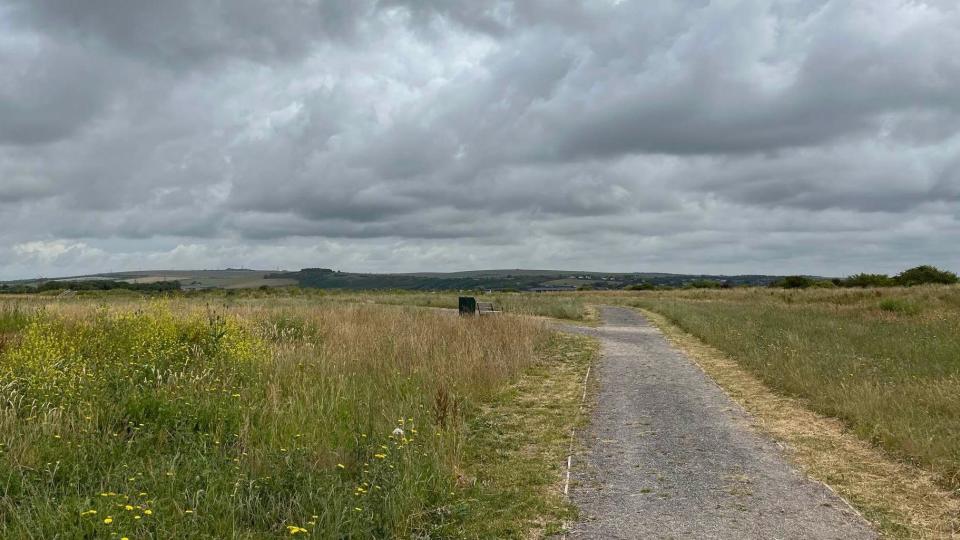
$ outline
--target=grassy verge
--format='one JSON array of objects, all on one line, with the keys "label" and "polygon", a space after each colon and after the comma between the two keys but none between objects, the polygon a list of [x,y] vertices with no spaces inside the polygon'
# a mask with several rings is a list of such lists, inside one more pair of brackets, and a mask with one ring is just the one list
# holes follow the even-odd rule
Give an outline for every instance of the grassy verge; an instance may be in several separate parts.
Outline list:
[{"label": "grassy verge", "polygon": [[[957,490],[958,447],[956,425],[960,417],[955,383],[960,357],[956,355],[958,288],[931,288],[914,290],[817,292],[788,293],[763,291],[695,292],[644,295],[622,300],[625,304],[644,307],[658,325],[700,363],[701,367],[760,420],[759,427],[789,444],[800,466],[850,499],[890,537],[950,537],[960,533],[960,501]],[[890,305],[910,305],[912,309],[891,311]]]},{"label": "grassy verge", "polygon": [[[445,313],[379,306],[318,304],[294,300],[227,303],[215,307],[184,300],[148,303],[127,300],[99,305],[80,300],[48,304],[24,314],[6,310],[2,320],[13,336],[0,355],[0,538],[82,538],[257,538],[297,535],[326,538],[445,536],[482,537],[486,528],[520,536],[529,527],[546,527],[568,511],[557,499],[544,496],[557,441],[536,426],[561,425],[565,402],[557,394],[544,401],[543,409],[510,400],[533,399],[574,375],[563,347],[540,323],[512,316],[465,320]],[[515,508],[495,518],[486,516],[503,500],[516,500]],[[556,373],[556,378],[522,377],[531,370]],[[519,443],[517,449],[498,450],[509,439]]]},{"label": "grassy verge", "polygon": [[515,383],[484,405],[482,411],[470,424],[466,447],[466,465],[458,477],[461,483],[470,486],[460,509],[463,521],[453,530],[444,531],[454,536],[472,538],[518,538],[541,537],[561,532],[564,522],[575,518],[576,512],[562,492],[566,457],[569,449],[571,428],[583,417],[578,417],[584,374],[598,354],[597,342],[587,337],[556,334],[547,347],[540,362]]}]

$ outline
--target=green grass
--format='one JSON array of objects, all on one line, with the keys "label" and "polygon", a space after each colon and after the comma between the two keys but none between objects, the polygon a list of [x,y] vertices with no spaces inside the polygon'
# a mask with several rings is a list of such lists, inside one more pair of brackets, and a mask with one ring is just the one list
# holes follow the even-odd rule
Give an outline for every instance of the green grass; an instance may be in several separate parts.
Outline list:
[{"label": "green grass", "polygon": [[755,289],[751,290],[644,293],[618,297],[617,301],[658,312],[686,331],[732,357],[774,389],[805,399],[815,411],[843,419],[857,435],[937,474],[942,485],[954,490],[960,489],[960,288],[935,286],[909,289],[778,291]]},{"label": "green grass", "polygon": [[[16,336],[0,358],[0,538],[261,538],[301,534],[315,538],[484,537],[488,529],[504,537],[523,537],[531,527],[555,527],[569,509],[547,487],[556,478],[558,434],[568,430],[566,412],[578,402],[570,392],[549,392],[551,384],[575,384],[577,370],[590,356],[558,354],[563,348],[540,323],[513,317],[466,319],[415,308],[257,299],[214,306],[184,300],[147,303],[130,299],[98,306],[86,301],[36,303],[19,315],[6,303],[0,319]],[[493,512],[502,500],[515,503],[507,513]],[[461,482],[462,473],[479,479],[476,483]]]},{"label": "green grass", "polygon": [[461,480],[469,484],[461,511],[465,517],[456,534],[472,538],[525,538],[531,530],[545,536],[562,532],[564,522],[576,518],[576,510],[562,494],[561,480],[565,473],[565,458],[569,449],[571,428],[584,418],[578,416],[584,375],[588,367],[598,356],[598,342],[587,337],[559,334],[552,339],[541,362],[514,384],[500,393],[484,407],[482,413],[470,422],[466,447],[467,465],[461,474]]}]

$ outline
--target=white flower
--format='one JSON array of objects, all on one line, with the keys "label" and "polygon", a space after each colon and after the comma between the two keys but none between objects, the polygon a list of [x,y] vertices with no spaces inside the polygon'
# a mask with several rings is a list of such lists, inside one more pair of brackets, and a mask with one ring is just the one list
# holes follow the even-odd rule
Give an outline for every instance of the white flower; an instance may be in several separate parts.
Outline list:
[{"label": "white flower", "polygon": [[403,437],[405,433],[403,429],[399,427],[398,427],[393,430],[392,435],[396,437]]}]

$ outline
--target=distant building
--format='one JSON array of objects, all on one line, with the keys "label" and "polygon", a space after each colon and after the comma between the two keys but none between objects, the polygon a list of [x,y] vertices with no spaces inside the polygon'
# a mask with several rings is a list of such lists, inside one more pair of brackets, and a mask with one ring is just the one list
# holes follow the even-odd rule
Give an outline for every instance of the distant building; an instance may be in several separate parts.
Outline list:
[{"label": "distant building", "polygon": [[555,286],[547,286],[533,287],[528,289],[529,292],[561,292],[576,291],[578,287],[571,285],[557,285]]}]

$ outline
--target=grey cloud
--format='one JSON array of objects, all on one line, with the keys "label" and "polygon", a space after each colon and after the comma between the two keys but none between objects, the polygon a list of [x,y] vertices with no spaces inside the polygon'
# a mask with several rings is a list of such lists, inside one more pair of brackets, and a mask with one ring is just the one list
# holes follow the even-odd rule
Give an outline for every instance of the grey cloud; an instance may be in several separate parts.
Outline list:
[{"label": "grey cloud", "polygon": [[887,268],[913,257],[951,266],[960,260],[942,247],[960,239],[960,59],[960,11],[953,2],[774,0],[728,3],[700,1],[402,0],[240,2],[0,0],[0,138],[0,243],[12,259],[0,275],[66,265],[184,264],[303,261],[314,255],[366,270],[442,269],[468,259],[484,266],[552,266],[689,271],[804,271],[823,273]]},{"label": "grey cloud", "polygon": [[13,0],[13,16],[37,28],[50,28],[80,43],[90,42],[107,46],[121,54],[138,56],[169,68],[187,68],[229,58],[242,58],[262,62],[299,56],[307,53],[312,43],[319,39],[350,37],[358,19],[369,11],[370,2],[362,0],[279,0],[267,5],[254,0],[232,0],[228,2],[196,2],[188,0],[169,0],[162,2],[143,0],[92,0],[81,2],[66,0]]}]

